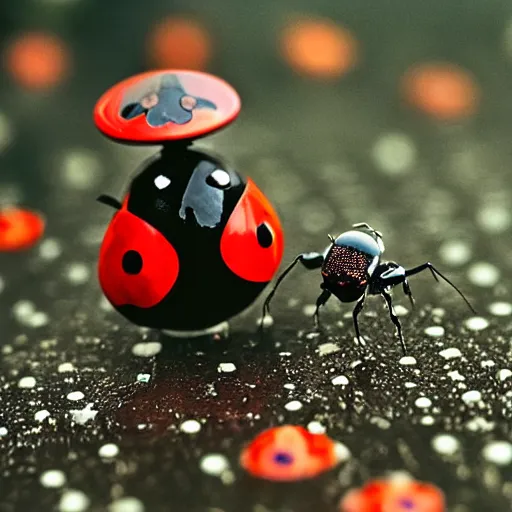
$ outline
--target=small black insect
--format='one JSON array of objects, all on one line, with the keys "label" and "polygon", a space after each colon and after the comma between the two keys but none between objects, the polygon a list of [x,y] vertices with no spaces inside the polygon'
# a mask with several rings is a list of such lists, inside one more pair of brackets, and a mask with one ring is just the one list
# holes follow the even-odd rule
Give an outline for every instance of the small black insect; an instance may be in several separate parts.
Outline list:
[{"label": "small black insect", "polygon": [[438,275],[455,289],[474,313],[474,309],[459,289],[429,262],[423,264],[408,270],[394,262],[381,262],[384,246],[381,233],[375,230],[365,223],[353,224],[351,229],[335,238],[329,235],[331,243],[323,253],[312,252],[300,254],[280,276],[264,303],[263,310],[263,319],[270,311],[270,303],[279,285],[298,262],[302,263],[305,268],[311,270],[320,268],[323,280],[320,286],[322,291],[316,302],[316,309],[314,314],[315,326],[319,327],[319,310],[333,294],[342,302],[348,303],[358,301],[352,313],[357,340],[361,343],[361,339],[358,322],[358,315],[362,311],[367,295],[381,295],[385,299],[392,321],[396,327],[404,356],[406,352],[406,347],[403,339],[400,321],[393,311],[390,289],[400,284],[414,308],[414,301],[407,278],[428,269],[438,282]]}]

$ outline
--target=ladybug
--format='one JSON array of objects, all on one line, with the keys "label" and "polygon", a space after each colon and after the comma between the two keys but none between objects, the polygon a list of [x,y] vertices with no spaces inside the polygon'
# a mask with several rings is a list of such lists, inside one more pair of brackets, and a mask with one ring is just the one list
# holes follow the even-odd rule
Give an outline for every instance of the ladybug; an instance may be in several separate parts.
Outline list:
[{"label": "ladybug", "polygon": [[268,199],[252,180],[244,177],[218,158],[191,146],[192,142],[224,127],[236,118],[240,110],[240,99],[235,90],[223,80],[203,72],[164,70],[140,74],[118,83],[100,98],[94,110],[94,123],[104,135],[118,142],[143,145],[158,144],[164,146],[160,152],[144,162],[121,201],[103,194],[97,200],[116,209],[101,245],[98,268],[99,282],[103,292],[115,309],[130,321],[138,325],[166,331],[203,332],[223,323],[251,305],[275,275],[282,260],[284,239],[280,220]]}]

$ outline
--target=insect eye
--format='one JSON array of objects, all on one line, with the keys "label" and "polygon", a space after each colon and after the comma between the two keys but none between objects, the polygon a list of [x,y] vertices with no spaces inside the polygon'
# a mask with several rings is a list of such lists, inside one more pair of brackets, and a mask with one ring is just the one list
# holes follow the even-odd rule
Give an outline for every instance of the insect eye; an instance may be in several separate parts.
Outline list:
[{"label": "insect eye", "polygon": [[208,176],[206,180],[207,184],[213,187],[217,188],[224,189],[230,186],[231,182],[229,173],[225,171],[220,169],[216,169]]},{"label": "insect eye", "polygon": [[154,179],[154,183],[156,187],[160,190],[164,189],[170,185],[171,181],[169,178],[163,175],[159,175]]}]

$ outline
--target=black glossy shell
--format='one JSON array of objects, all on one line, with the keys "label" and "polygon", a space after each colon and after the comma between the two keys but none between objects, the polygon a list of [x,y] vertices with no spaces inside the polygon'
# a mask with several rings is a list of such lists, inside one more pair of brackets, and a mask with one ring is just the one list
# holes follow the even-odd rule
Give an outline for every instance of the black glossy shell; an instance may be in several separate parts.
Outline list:
[{"label": "black glossy shell", "polygon": [[352,248],[366,255],[372,259],[377,256],[381,255],[383,251],[383,246],[379,237],[373,232],[358,230],[352,230],[341,234],[335,240],[334,245],[338,247],[343,247]]}]

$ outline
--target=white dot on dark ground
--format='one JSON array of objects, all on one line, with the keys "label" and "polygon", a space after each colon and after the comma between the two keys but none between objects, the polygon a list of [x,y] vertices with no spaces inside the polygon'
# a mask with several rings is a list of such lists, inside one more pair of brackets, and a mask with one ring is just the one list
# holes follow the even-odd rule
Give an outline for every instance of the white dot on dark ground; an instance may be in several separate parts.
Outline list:
[{"label": "white dot on dark ground", "polygon": [[90,500],[84,492],[78,490],[68,489],[62,495],[58,507],[59,512],[81,512],[86,511],[90,504]]},{"label": "white dot on dark ground", "polygon": [[145,512],[145,508],[143,502],[135,497],[125,496],[117,499],[108,505],[107,510],[109,512]]}]

